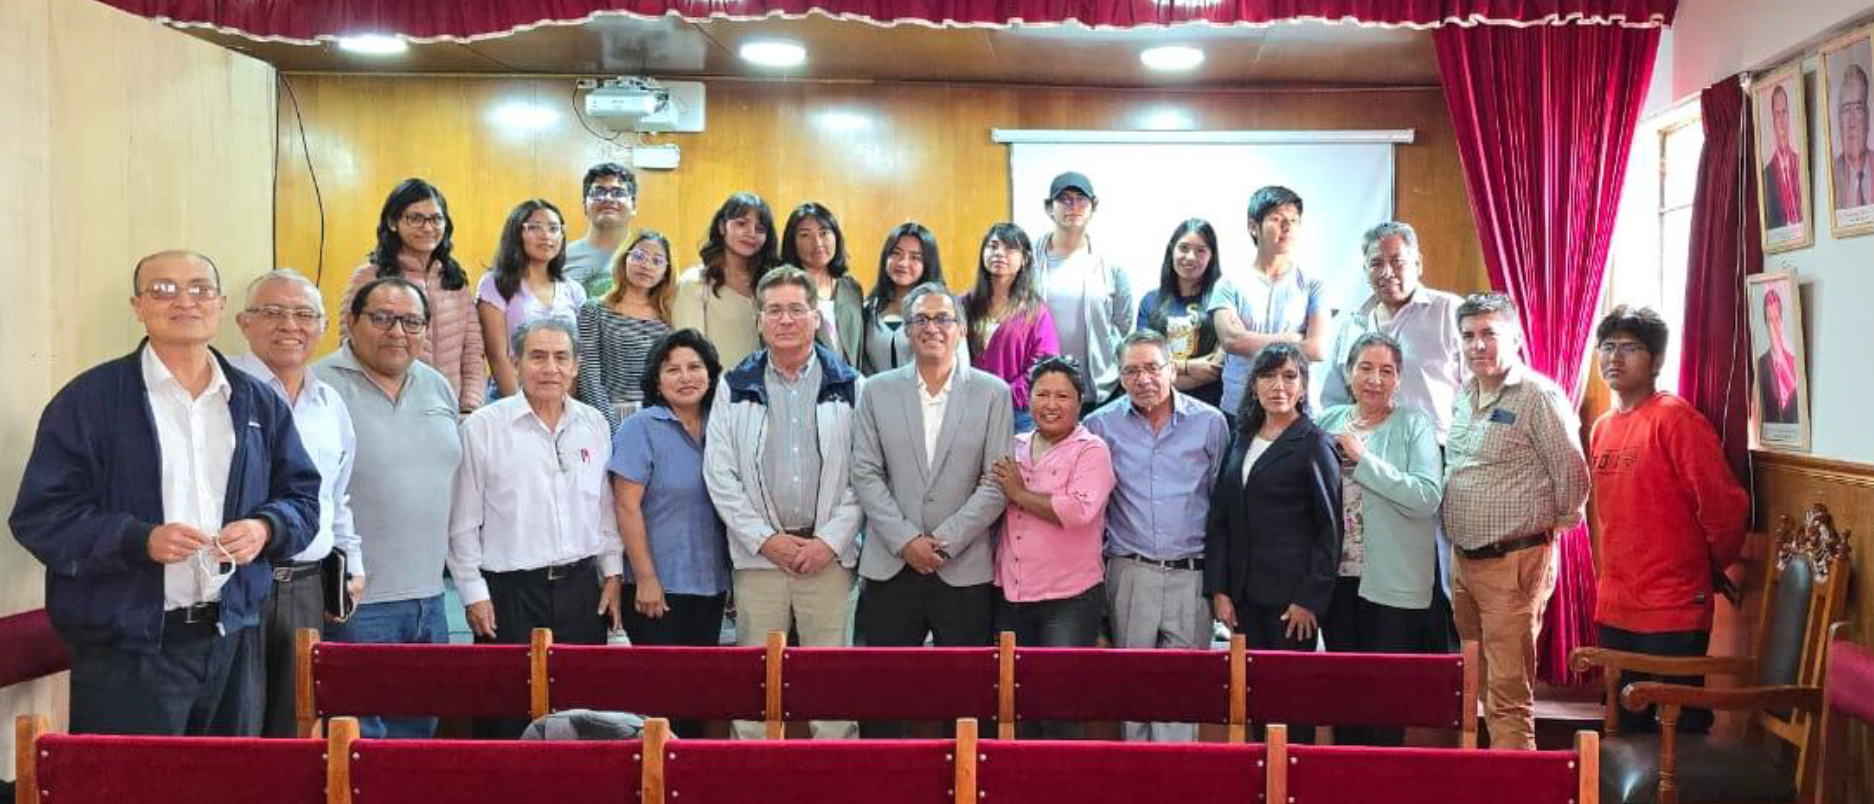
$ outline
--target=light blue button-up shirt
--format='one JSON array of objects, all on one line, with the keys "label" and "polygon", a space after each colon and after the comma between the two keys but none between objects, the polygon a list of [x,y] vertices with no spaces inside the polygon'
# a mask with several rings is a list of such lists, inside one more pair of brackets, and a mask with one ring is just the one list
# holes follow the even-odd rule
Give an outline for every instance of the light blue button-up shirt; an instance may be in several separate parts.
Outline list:
[{"label": "light blue button-up shirt", "polygon": [[1109,444],[1117,484],[1108,503],[1105,551],[1106,555],[1133,555],[1156,560],[1177,560],[1204,555],[1205,529],[1212,487],[1227,450],[1228,427],[1220,410],[1174,390],[1172,415],[1162,430],[1154,433],[1147,417],[1136,409],[1130,399],[1122,396],[1089,415],[1084,426]]}]

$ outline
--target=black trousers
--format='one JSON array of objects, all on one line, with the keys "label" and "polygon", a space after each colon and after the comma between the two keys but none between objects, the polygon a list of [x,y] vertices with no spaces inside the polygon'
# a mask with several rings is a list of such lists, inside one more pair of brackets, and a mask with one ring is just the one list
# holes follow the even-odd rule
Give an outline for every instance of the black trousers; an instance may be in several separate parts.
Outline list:
[{"label": "black trousers", "polygon": [[[1690,657],[1706,656],[1709,646],[1710,632],[1697,630],[1651,633],[1634,632],[1597,623],[1598,639],[1602,647],[1629,652],[1661,656]],[[1642,712],[1631,712],[1623,706],[1619,711],[1619,729],[1626,733],[1642,733],[1656,731],[1658,727],[1655,708],[1651,707]],[[1684,708],[1677,726],[1679,732],[1709,732],[1715,717],[1710,709]],[[1641,673],[1623,672],[1618,683],[1623,690],[1629,684],[1644,681],[1654,681],[1703,687],[1703,677],[1664,677]]]},{"label": "black trousers", "polygon": [[[862,644],[879,647],[922,647],[928,640],[941,647],[972,647],[990,645],[993,637],[992,625],[997,594],[992,583],[953,587],[934,574],[922,574],[907,566],[891,579],[883,581],[867,579],[863,583],[855,617]],[[899,738],[905,735],[904,723],[899,721],[861,722],[861,732],[864,737]]]},{"label": "black trousers", "polygon": [[[665,599],[668,610],[661,618],[650,618],[638,613],[632,603],[635,598],[635,586],[623,586],[621,592],[621,606],[624,610],[623,621],[627,633],[634,645],[715,647],[720,644],[721,630],[727,595],[691,595],[666,593]],[[671,722],[672,730],[680,737],[701,737],[703,729],[701,720],[679,719]]]},{"label": "black trousers", "polygon": [[[1392,607],[1362,598],[1358,592],[1360,581],[1359,576],[1343,576],[1337,580],[1334,597],[1327,616],[1322,622],[1323,638],[1330,652],[1392,653],[1423,653],[1426,642],[1427,610]],[[1404,729],[1395,727],[1336,727],[1336,742],[1341,744],[1394,746],[1403,745]]]},{"label": "black trousers", "polygon": [[222,636],[214,622],[182,623],[177,615],[166,615],[161,645],[157,653],[143,654],[103,645],[73,646],[70,682],[70,731],[77,734],[258,736],[262,718],[263,651],[259,627],[250,627]]},{"label": "black trousers", "polygon": [[[1287,622],[1281,619],[1288,608],[1287,604],[1268,606],[1257,604],[1233,595],[1232,600],[1237,618],[1237,632],[1244,635],[1247,648],[1253,650],[1271,650],[1313,652],[1317,646],[1313,636],[1303,639],[1291,639],[1286,634]],[[1309,744],[1314,743],[1313,726],[1309,724],[1287,724],[1289,728],[1289,738],[1292,743]],[[1256,724],[1254,739],[1260,741],[1264,739],[1263,724]],[[1317,612],[1317,625],[1324,613]]]},{"label": "black trousers", "polygon": [[[302,628],[322,629],[325,610],[321,576],[315,565],[309,571],[291,567],[278,567],[271,593],[263,606],[261,627],[265,659],[265,679],[262,735],[269,737],[296,737],[296,696],[295,633]],[[288,575],[288,580],[280,580],[281,574]]]},{"label": "black trousers", "polygon": [[[609,623],[597,614],[601,590],[600,581],[589,559],[556,579],[545,569],[483,573],[495,617],[496,637],[492,639],[477,635],[474,640],[479,644],[529,644],[534,628],[551,628],[555,644],[603,645]],[[528,723],[526,719],[489,718],[477,720],[474,725],[475,737],[491,739],[517,739]]]},{"label": "black trousers", "polygon": [[[1014,633],[1017,645],[1049,647],[1093,647],[1097,642],[1106,606],[1104,587],[1103,582],[1071,597],[1051,600],[1023,602],[1010,601],[999,596],[994,619],[995,630]],[[1078,739],[1084,736],[1084,724],[1079,722],[1038,721],[1018,723],[1018,735],[1027,738],[1056,739]]]}]

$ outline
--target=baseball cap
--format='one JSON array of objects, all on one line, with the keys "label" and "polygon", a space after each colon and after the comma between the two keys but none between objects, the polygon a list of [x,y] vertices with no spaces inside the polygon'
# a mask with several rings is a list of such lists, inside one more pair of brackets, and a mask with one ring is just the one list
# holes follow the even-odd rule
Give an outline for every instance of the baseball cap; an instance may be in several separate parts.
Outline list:
[{"label": "baseball cap", "polygon": [[1051,184],[1047,200],[1050,201],[1059,196],[1061,192],[1067,189],[1076,189],[1090,198],[1096,197],[1090,180],[1083,173],[1072,171],[1059,174],[1054,178]]}]

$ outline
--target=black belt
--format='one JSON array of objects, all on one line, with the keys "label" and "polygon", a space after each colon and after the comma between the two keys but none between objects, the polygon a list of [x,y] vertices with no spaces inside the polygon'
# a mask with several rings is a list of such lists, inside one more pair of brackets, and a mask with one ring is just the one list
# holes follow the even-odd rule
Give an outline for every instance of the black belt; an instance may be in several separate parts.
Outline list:
[{"label": "black belt", "polygon": [[1204,567],[1204,558],[1195,557],[1172,560],[1159,560],[1131,554],[1123,554],[1115,557],[1169,570],[1184,570],[1201,571]]},{"label": "black belt", "polygon": [[321,562],[315,561],[307,562],[287,562],[272,568],[272,576],[275,582],[285,583],[318,575],[321,568]]},{"label": "black belt", "polygon": [[594,559],[590,556],[572,562],[543,568],[502,572],[485,572],[484,575],[506,578],[540,580],[555,582],[569,578],[582,571],[589,572]]},{"label": "black belt", "polygon": [[1547,544],[1553,536],[1547,531],[1539,533],[1506,539],[1479,548],[1471,549],[1456,547],[1460,555],[1469,560],[1485,560],[1499,558],[1516,551]]},{"label": "black belt", "polygon": [[783,530],[784,534],[800,538],[816,538],[815,529],[811,526],[806,527]]},{"label": "black belt", "polygon": [[164,628],[189,627],[213,627],[218,625],[220,620],[220,604],[216,602],[206,602],[164,611]]}]

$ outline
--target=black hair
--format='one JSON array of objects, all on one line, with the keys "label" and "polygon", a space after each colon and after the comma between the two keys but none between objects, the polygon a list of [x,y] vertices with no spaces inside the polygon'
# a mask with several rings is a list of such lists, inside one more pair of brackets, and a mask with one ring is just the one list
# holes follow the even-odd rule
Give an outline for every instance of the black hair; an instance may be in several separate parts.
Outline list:
[{"label": "black hair", "polygon": [[1177,245],[1188,234],[1197,233],[1210,251],[1210,260],[1200,281],[1199,298],[1207,298],[1221,277],[1221,263],[1216,232],[1209,222],[1200,218],[1190,218],[1181,223],[1173,232],[1165,249],[1162,263],[1159,290],[1156,306],[1148,312],[1148,326],[1161,332],[1166,329],[1166,319],[1179,310],[1180,282],[1175,266]]},{"label": "black hair", "polygon": [[824,206],[816,202],[807,202],[796,207],[788,217],[781,236],[780,249],[780,263],[806,269],[800,260],[799,250],[795,240],[799,228],[807,219],[813,219],[832,232],[835,238],[834,253],[827,267],[828,273],[835,278],[845,276],[848,271],[847,254],[844,235],[833,213]]},{"label": "black hair", "polygon": [[1669,327],[1657,311],[1648,306],[1634,307],[1622,304],[1615,307],[1598,324],[1595,331],[1595,340],[1598,345],[1616,334],[1626,334],[1638,339],[1652,356],[1658,357],[1665,353],[1669,336]]},{"label": "black hair", "polygon": [[751,287],[770,269],[778,264],[776,244],[777,236],[770,207],[761,197],[751,192],[744,191],[731,194],[719,208],[710,221],[708,233],[699,254],[704,266],[704,277],[712,293],[719,298],[726,279],[725,257],[727,250],[725,230],[728,221],[739,218],[751,211],[757,214],[759,223],[766,235],[764,242],[750,258]]},{"label": "black hair", "polygon": [[670,332],[654,343],[647,357],[644,371],[640,378],[640,388],[645,406],[658,405],[668,407],[669,403],[662,395],[659,381],[663,365],[676,348],[691,348],[704,362],[708,375],[708,387],[701,403],[702,411],[710,411],[722,368],[717,350],[703,334],[691,327]]},{"label": "black hair", "polygon": [[1288,188],[1277,185],[1270,185],[1257,189],[1250,198],[1248,206],[1248,217],[1252,239],[1259,243],[1259,232],[1261,224],[1266,216],[1283,205],[1293,205],[1298,214],[1303,212],[1304,207],[1302,199],[1298,194]]},{"label": "black hair", "polygon": [[920,278],[902,290],[907,291],[927,282],[944,283],[937,243],[931,231],[916,222],[906,222],[892,229],[887,235],[882,246],[879,259],[878,279],[866,299],[864,305],[868,313],[876,315],[898,296],[899,290],[887,271],[890,254],[900,239],[911,236],[921,243],[924,272]]},{"label": "black hair", "polygon": [[1059,374],[1066,376],[1075,392],[1077,399],[1083,397],[1082,390],[1083,373],[1077,360],[1070,356],[1062,355],[1047,355],[1031,366],[1027,374],[1028,386],[1031,392],[1041,378],[1050,373]]},{"label": "black hair", "polygon": [[[522,202],[514,208],[503,225],[495,258],[492,268],[495,287],[503,300],[510,300],[519,289],[530,259],[526,253],[524,241],[524,227],[534,212],[545,210],[552,212],[563,228],[564,217],[556,206],[543,199],[532,199]],[[563,234],[559,251],[547,262],[547,272],[551,282],[563,281],[566,256]]]},{"label": "black hair", "polygon": [[1035,315],[1041,307],[1042,300],[1034,288],[1035,255],[1031,240],[1025,231],[1014,222],[1001,222],[990,227],[978,249],[978,269],[973,289],[964,297],[961,312],[969,324],[967,332],[968,347],[971,354],[981,354],[989,337],[990,311],[993,294],[993,281],[983,254],[992,241],[1000,242],[1007,248],[1020,252],[1022,262],[1010,285],[1008,302],[1011,307],[1010,319]]},{"label": "black hair", "polygon": [[430,304],[422,287],[400,276],[374,278],[361,286],[352,296],[349,313],[350,320],[355,322],[361,320],[370,296],[381,286],[388,286],[405,288],[415,293],[421,303],[424,317],[426,321],[430,316]]},{"label": "black hair", "polygon": [[1296,345],[1287,343],[1276,343],[1263,347],[1252,360],[1247,387],[1237,414],[1240,438],[1249,439],[1256,436],[1267,419],[1267,414],[1255,392],[1255,383],[1258,378],[1270,376],[1285,366],[1292,365],[1298,372],[1302,387],[1296,406],[1299,414],[1305,418],[1311,414],[1307,391],[1309,380],[1309,362]]},{"label": "black hair", "polygon": [[397,258],[403,246],[402,239],[394,226],[409,206],[427,200],[434,201],[444,218],[441,241],[431,255],[431,260],[441,264],[440,283],[444,290],[459,290],[467,287],[467,275],[452,255],[454,226],[445,198],[437,188],[421,178],[409,178],[397,185],[385,200],[378,219],[376,231],[377,243],[369,258],[376,269],[376,277],[399,277],[402,271]]},{"label": "black hair", "polygon": [[629,196],[635,201],[638,193],[638,185],[636,175],[629,169],[617,163],[611,162],[603,162],[594,165],[587,170],[582,179],[581,199],[589,197],[593,185],[601,178],[619,178]]}]

